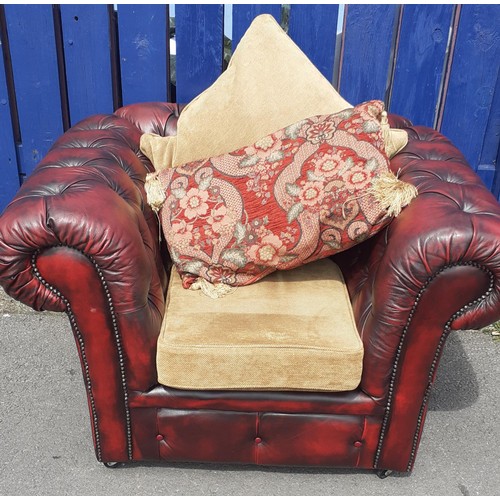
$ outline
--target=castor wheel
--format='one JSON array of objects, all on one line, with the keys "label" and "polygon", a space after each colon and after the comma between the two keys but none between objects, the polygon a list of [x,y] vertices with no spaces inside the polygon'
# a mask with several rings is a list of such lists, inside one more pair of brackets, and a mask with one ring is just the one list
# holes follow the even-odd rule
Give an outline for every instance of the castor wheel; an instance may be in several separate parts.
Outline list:
[{"label": "castor wheel", "polygon": [[114,469],[115,468],[119,467],[122,464],[119,462],[103,462],[105,467]]},{"label": "castor wheel", "polygon": [[392,470],[384,469],[382,470],[378,470],[377,469],[376,474],[380,479],[384,479],[391,475],[393,472]]}]

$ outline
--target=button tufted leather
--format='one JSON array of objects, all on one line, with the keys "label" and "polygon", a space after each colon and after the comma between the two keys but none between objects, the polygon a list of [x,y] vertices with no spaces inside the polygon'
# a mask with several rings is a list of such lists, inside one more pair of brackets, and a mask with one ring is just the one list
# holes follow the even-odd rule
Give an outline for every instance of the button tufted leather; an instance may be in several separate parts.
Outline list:
[{"label": "button tufted leather", "polygon": [[410,467],[417,449],[419,436],[410,437],[413,427],[409,422],[415,422],[419,430],[423,423],[427,399],[442,348],[450,329],[480,328],[500,318],[500,206],[467,164],[463,156],[446,137],[429,128],[409,126],[409,145],[391,161],[391,169],[404,180],[417,186],[420,195],[385,230],[370,241],[338,256],[350,292],[358,327],[363,339],[365,354],[361,390],[386,405],[386,417],[382,426],[383,447],[379,447],[379,463],[389,469],[397,465],[396,454],[410,455]]},{"label": "button tufted leather", "polygon": [[[80,353],[91,413],[98,460],[125,460],[130,458],[130,414],[127,401],[129,390],[149,388],[157,381],[155,362],[156,341],[163,315],[166,280],[165,264],[158,245],[158,221],[145,201],[144,177],[153,167],[139,149],[140,130],[128,120],[114,115],[99,115],[83,120],[58,139],[49,152],[26,181],[0,218],[0,283],[10,295],[38,310],[66,311],[70,317]],[[104,378],[107,384],[99,383]]]},{"label": "button tufted leather", "polygon": [[114,113],[130,121],[139,129],[144,133],[154,133],[163,136],[170,136],[176,134],[177,122],[180,113],[186,105],[178,104],[150,102],[152,103],[146,103],[134,104],[120,108]]},{"label": "button tufted leather", "polygon": [[[366,245],[362,245],[339,257],[350,291],[365,345],[365,374],[363,386],[374,397],[384,398],[387,380],[401,332],[409,320],[409,314],[419,293],[426,288],[426,280],[447,266],[456,265],[457,274],[462,266],[470,262],[482,265],[485,269],[475,268],[474,279],[463,287],[474,290],[474,298],[481,298],[452,322],[452,328],[476,328],[484,326],[500,316],[500,212],[498,203],[467,164],[462,154],[441,134],[425,127],[408,127],[409,142],[405,149],[392,160],[391,167],[404,180],[417,186],[420,195],[388,228]],[[441,292],[445,301],[456,295],[457,291],[444,288]],[[486,270],[494,276],[493,289],[488,293],[490,280],[486,279]],[[442,316],[436,322],[441,329],[449,318]],[[414,313],[424,317],[432,313],[418,308]],[[355,258],[356,264],[349,264]]]},{"label": "button tufted leather", "polygon": [[[421,434],[428,398],[445,338],[452,328],[478,328],[500,318],[500,208],[451,141],[429,128],[414,126],[403,117],[389,116],[390,125],[408,130],[409,144],[391,162],[391,167],[404,180],[417,186],[420,195],[385,230],[373,238],[336,257],[346,279],[357,324],[365,347],[362,385],[355,391],[334,394],[214,392],[177,391],[157,385],[155,364],[156,342],[162,319],[169,258],[163,245],[159,247],[157,219],[145,201],[144,177],[153,168],[138,146],[142,132],[173,135],[182,106],[164,103],[146,103],[122,107],[113,115],[98,115],[82,121],[59,138],[0,217],[0,283],[10,295],[38,310],[67,311],[77,341],[88,398],[97,457],[104,462],[146,459],[240,461],[258,463],[305,463],[411,470]],[[307,439],[292,439],[301,432]],[[198,437],[206,444],[200,449]]]}]

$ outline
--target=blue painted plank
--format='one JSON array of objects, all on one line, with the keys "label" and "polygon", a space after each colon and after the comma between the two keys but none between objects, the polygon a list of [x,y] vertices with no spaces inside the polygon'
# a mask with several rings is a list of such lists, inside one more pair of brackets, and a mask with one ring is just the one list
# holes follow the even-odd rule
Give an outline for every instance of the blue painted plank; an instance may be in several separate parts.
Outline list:
[{"label": "blue painted plank", "polygon": [[113,112],[113,100],[110,49],[110,36],[108,7],[104,5],[86,5],[64,4],[61,8],[61,15],[69,106],[71,126],[92,114]]},{"label": "blue painted plank", "polygon": [[212,5],[176,4],[176,83],[177,103],[187,103],[207,88],[218,78],[222,70],[223,48],[223,5]]},{"label": "blue painted plank", "polygon": [[[482,152],[481,159],[490,162],[492,157],[495,168],[495,172],[492,190],[493,194],[500,200],[500,74],[497,81],[493,103],[491,110],[490,117]],[[496,146],[496,156],[495,153],[495,144]]]},{"label": "blue painted plank", "polygon": [[167,38],[168,22],[168,8],[164,5],[143,5],[119,4],[117,8],[118,19],[122,93],[123,105],[139,102],[160,101],[167,101],[167,70],[168,48]]},{"label": "blue painted plank", "polygon": [[58,73],[52,9],[50,5],[10,5],[5,5],[5,11],[11,56],[22,142],[22,146],[19,150],[19,159],[22,172],[28,174],[44,156],[54,141],[63,131]]},{"label": "blue painted plank", "polygon": [[391,112],[407,117],[415,124],[434,127],[441,83],[443,76],[444,62],[448,36],[454,9],[452,5],[428,5],[404,5],[395,70],[393,81],[391,102],[389,108]]},{"label": "blue painted plank", "polygon": [[291,4],[288,34],[315,65],[328,81],[332,82],[333,74],[335,53],[337,20],[338,16],[339,6],[332,4],[311,5],[299,4]]},{"label": "blue painted plank", "polygon": [[462,5],[449,83],[447,91],[441,131],[452,140],[465,156],[473,168],[477,170],[480,160],[483,143],[486,131],[499,69],[500,28],[500,10],[498,5]]},{"label": "blue painted plank", "polygon": [[484,139],[479,161],[479,165],[477,170],[478,174],[483,180],[489,189],[496,195],[500,186],[500,166],[498,163],[497,158],[500,146],[500,75],[497,75],[496,85],[485,132]]},{"label": "blue painted plank", "polygon": [[2,55],[2,44],[0,39],[0,183],[0,214],[19,188],[19,177],[14,138],[12,130],[12,126],[7,85],[5,74],[5,67]]},{"label": "blue painted plank", "polygon": [[233,4],[233,21],[232,44],[232,51],[234,52],[239,42],[255,17],[261,14],[271,14],[279,24],[281,21],[281,4]]},{"label": "blue painted plank", "polygon": [[372,99],[384,100],[390,67],[390,59],[397,9],[397,5],[348,5],[347,10],[347,15],[344,42],[342,66],[340,70],[340,94],[353,105]]},{"label": "blue painted plank", "polygon": [[482,180],[486,187],[491,191],[493,191],[493,187],[494,183],[496,169],[494,164],[480,164],[477,169],[477,173]]}]

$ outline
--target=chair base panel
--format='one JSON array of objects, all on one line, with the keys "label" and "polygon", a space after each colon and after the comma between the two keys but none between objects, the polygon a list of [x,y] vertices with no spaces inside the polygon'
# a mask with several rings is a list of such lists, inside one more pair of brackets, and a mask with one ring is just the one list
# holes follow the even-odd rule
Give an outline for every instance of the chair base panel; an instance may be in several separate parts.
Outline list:
[{"label": "chair base panel", "polygon": [[132,412],[133,461],[203,462],[208,463],[218,462],[240,464],[357,468],[372,469],[382,420],[379,416],[244,412],[209,410],[193,410],[134,408]]}]

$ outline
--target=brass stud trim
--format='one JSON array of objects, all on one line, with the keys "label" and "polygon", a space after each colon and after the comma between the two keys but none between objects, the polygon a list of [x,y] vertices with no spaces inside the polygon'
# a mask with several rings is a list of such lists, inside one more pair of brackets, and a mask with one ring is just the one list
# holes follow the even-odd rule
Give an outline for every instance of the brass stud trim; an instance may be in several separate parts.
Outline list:
[{"label": "brass stud trim", "polygon": [[[89,398],[94,429],[96,445],[96,452],[98,461],[102,461],[102,457],[98,421],[87,358],[85,352],[85,346],[82,334],[79,329],[69,301],[62,293],[43,279],[36,263],[37,258],[44,249],[39,249],[31,256],[31,265],[33,274],[50,292],[55,294],[64,304],[73,331],[79,345],[83,363],[85,384]],[[123,400],[125,412],[127,444],[127,454],[129,460],[133,460],[132,442],[131,421],[130,410],[128,402],[128,391],[121,337],[109,287],[99,266],[93,257],[76,248],[59,243],[58,247],[62,247],[69,248],[78,252],[86,257],[93,265],[101,282],[108,304],[108,309],[110,313],[113,327],[113,332],[117,350],[122,387],[124,396]]]},{"label": "brass stud trim", "polygon": [[410,326],[417,307],[423,294],[433,280],[444,271],[451,268],[461,266],[473,266],[487,273],[490,279],[490,284],[487,292],[477,299],[467,304],[454,314],[448,321],[445,326],[436,350],[428,377],[428,384],[423,399],[419,413],[409,461],[407,467],[407,472],[410,472],[414,462],[418,443],[418,439],[426,406],[431,392],[432,382],[442,348],[448,335],[451,330],[451,324],[473,306],[477,304],[491,294],[494,288],[494,275],[488,268],[474,261],[452,263],[442,267],[426,280],[424,284],[417,294],[413,305],[401,335],[392,369],[386,406],[373,467],[377,469],[389,421],[391,414],[391,408],[394,395],[395,380],[406,335]]}]

